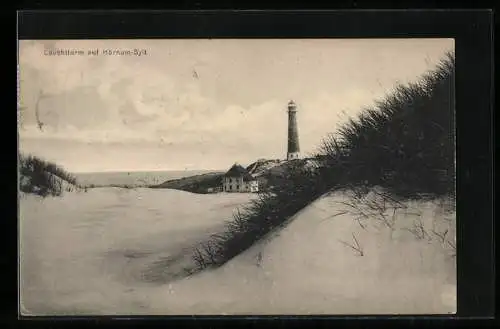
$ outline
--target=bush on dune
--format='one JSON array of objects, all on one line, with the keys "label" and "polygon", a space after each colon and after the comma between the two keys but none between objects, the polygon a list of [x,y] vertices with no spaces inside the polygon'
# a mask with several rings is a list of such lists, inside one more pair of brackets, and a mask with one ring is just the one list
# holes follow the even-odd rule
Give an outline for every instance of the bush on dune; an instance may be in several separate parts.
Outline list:
[{"label": "bush on dune", "polygon": [[75,177],[56,164],[44,160],[32,155],[20,155],[19,161],[20,183],[20,191],[27,193],[36,194],[43,197],[51,195],[54,196],[60,196],[64,191],[63,182],[77,186],[77,181]]},{"label": "bush on dune", "polygon": [[335,190],[349,190],[365,194],[373,187],[382,187],[395,199],[403,200],[428,198],[453,197],[455,193],[454,138],[454,74],[455,62],[452,52],[448,54],[435,69],[422,76],[418,82],[397,86],[394,91],[373,107],[365,109],[357,120],[351,119],[334,135],[329,136],[322,144],[316,157],[317,170],[308,170],[299,165],[288,166],[287,179],[270,193],[263,193],[249,206],[239,211],[227,225],[225,233],[215,235],[196,249],[194,257],[199,270],[222,265],[252,245],[274,229],[283,225],[293,216],[324,193]]},{"label": "bush on dune", "polygon": [[213,235],[209,241],[201,244],[195,253],[195,260],[200,270],[206,267],[218,266],[223,264],[251,246],[257,241],[273,230],[280,227],[295,214],[324,192],[314,183],[315,177],[312,172],[292,167],[287,174],[287,185],[282,185],[270,192],[261,192],[256,199],[252,200],[249,205],[237,211],[232,220],[227,222],[225,232]]},{"label": "bush on dune", "polygon": [[423,76],[418,82],[405,85],[398,85],[394,92],[383,100],[377,102],[375,107],[366,109],[356,120],[351,119],[339,131],[337,136],[330,136],[323,144],[321,149],[324,162],[323,175],[329,186],[381,186],[400,198],[419,198],[425,195],[433,196],[454,195],[455,191],[454,140],[454,59],[451,53],[435,69]]}]

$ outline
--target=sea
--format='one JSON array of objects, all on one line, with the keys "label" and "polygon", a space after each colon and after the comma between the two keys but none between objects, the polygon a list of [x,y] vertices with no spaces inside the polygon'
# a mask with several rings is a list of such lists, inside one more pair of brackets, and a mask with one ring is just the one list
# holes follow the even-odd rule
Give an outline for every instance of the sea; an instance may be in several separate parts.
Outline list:
[{"label": "sea", "polygon": [[177,179],[202,174],[217,172],[220,172],[216,170],[183,170],[179,171],[138,171],[116,172],[95,172],[73,173],[81,185],[88,186],[94,185],[95,186],[143,186],[159,184],[169,180]]}]

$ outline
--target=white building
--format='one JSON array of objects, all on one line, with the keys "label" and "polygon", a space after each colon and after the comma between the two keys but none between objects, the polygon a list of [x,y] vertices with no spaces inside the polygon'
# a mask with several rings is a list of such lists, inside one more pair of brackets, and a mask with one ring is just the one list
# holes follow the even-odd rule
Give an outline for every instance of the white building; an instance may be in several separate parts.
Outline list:
[{"label": "white building", "polygon": [[258,181],[252,176],[248,172],[245,168],[235,163],[223,177],[222,188],[223,192],[258,192]]}]

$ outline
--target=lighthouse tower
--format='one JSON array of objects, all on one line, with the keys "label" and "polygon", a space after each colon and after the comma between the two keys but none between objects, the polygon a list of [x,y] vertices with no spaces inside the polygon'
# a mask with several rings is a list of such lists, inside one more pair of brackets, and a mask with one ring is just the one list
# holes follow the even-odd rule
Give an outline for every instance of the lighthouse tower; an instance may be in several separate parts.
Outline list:
[{"label": "lighthouse tower", "polygon": [[287,160],[291,160],[299,158],[300,147],[299,146],[298,131],[296,117],[296,105],[292,99],[288,104],[288,141],[287,156]]}]

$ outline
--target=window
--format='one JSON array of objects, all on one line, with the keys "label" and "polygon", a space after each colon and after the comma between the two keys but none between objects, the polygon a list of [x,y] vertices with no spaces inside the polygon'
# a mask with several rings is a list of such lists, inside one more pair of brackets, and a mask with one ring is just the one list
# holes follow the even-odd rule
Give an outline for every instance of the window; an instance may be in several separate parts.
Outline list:
[{"label": "window", "polygon": [[240,187],[239,186],[238,184],[236,188],[237,188],[237,189],[238,191]]}]

